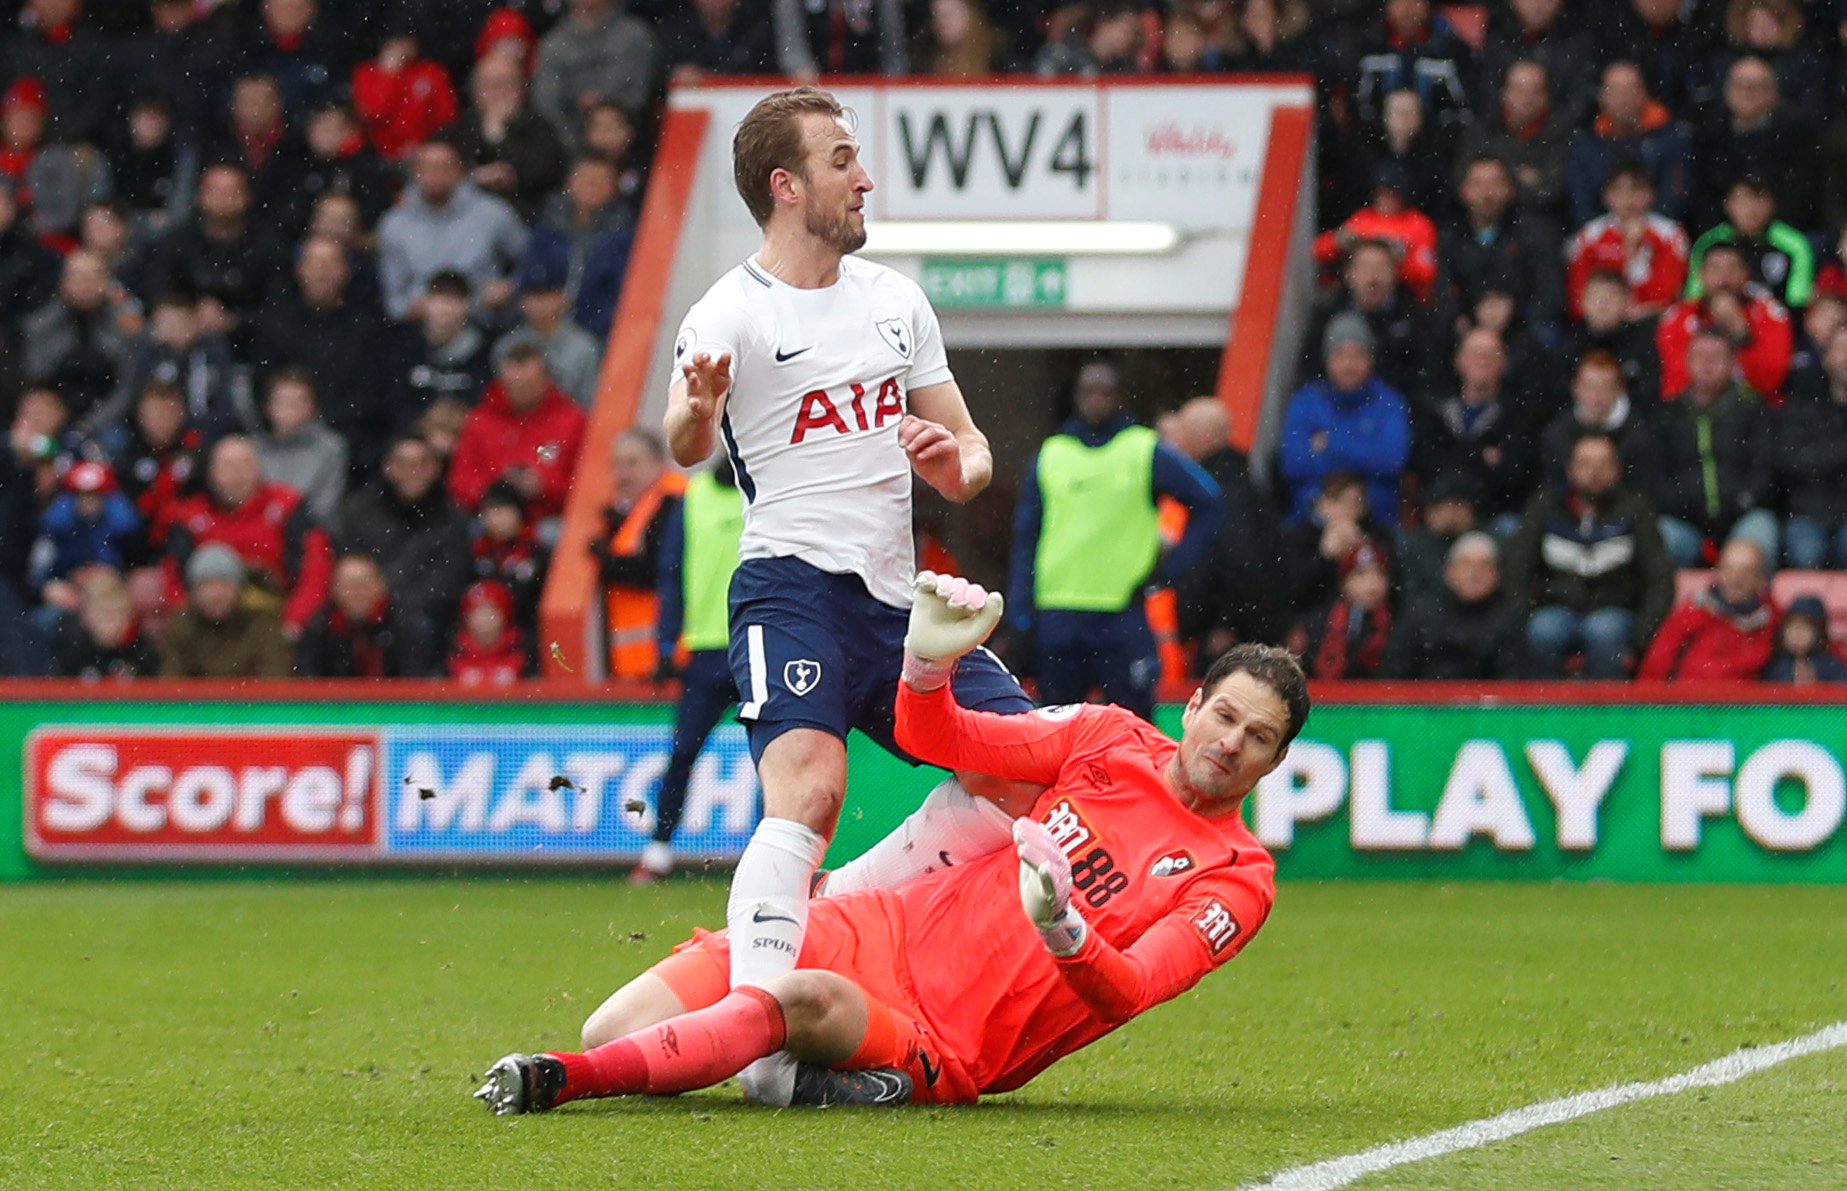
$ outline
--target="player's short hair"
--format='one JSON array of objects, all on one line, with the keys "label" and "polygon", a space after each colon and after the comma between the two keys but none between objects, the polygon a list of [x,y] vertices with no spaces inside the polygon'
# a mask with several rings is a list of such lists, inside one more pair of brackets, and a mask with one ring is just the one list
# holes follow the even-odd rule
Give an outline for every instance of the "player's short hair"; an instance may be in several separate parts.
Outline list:
[{"label": "player's short hair", "polygon": [[852,122],[847,111],[830,92],[811,86],[801,86],[769,95],[757,103],[738,125],[733,144],[734,179],[737,190],[758,226],[766,226],[774,208],[768,181],[777,168],[805,176],[806,155],[801,117],[814,113]]},{"label": "player's short hair", "polygon": [[1244,643],[1232,647],[1216,659],[1207,671],[1201,683],[1201,691],[1209,696],[1221,682],[1238,673],[1246,673],[1272,690],[1282,699],[1288,712],[1289,722],[1278,748],[1279,752],[1293,740],[1303,727],[1311,709],[1306,676],[1298,660],[1286,649],[1254,643]]}]

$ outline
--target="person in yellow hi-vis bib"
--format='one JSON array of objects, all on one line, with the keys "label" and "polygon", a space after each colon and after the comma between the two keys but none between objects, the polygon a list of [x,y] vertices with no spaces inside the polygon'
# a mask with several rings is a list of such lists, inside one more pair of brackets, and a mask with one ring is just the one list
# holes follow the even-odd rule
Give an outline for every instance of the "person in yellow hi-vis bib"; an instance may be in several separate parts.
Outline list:
[{"label": "person in yellow hi-vis bib", "polygon": [[[1098,689],[1103,699],[1151,719],[1159,660],[1141,597],[1150,582],[1170,583],[1188,571],[1214,537],[1224,514],[1219,487],[1202,469],[1123,413],[1121,375],[1114,364],[1101,360],[1086,364],[1077,375],[1072,419],[1044,443],[1021,487],[1015,515],[1007,610],[1012,630],[1031,639],[1041,703],[1080,703]],[[1169,496],[1187,510],[1187,525],[1178,543],[1164,553],[1157,500]]]},{"label": "person in yellow hi-vis bib", "polygon": [[670,841],[683,813],[691,769],[709,734],[738,697],[728,661],[728,589],[739,560],[739,542],[743,525],[743,504],[729,460],[721,456],[716,467],[688,479],[681,501],[664,511],[657,575],[659,677],[679,671],[683,686],[676,708],[671,758],[656,795],[654,835],[630,876],[633,883],[646,883],[671,873],[675,860]]}]

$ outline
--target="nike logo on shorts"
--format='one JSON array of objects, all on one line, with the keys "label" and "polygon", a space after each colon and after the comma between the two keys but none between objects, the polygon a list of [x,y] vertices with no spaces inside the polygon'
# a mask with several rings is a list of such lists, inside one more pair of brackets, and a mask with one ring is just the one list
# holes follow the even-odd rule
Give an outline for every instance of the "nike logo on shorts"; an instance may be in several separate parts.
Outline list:
[{"label": "nike logo on shorts", "polygon": [[774,360],[778,363],[786,362],[811,350],[814,345],[791,352],[785,353],[779,348],[775,353]]},{"label": "nike logo on shorts", "polygon": [[920,1048],[918,1054],[918,1061],[924,1075],[926,1087],[934,1087],[940,1075],[940,1068],[933,1063],[927,1051]]}]

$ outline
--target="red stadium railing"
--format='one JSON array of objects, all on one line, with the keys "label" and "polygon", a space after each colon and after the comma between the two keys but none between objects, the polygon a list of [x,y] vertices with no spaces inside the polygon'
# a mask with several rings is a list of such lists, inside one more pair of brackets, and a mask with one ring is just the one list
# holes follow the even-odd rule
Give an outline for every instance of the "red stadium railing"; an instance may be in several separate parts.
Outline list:
[{"label": "red stadium railing", "polygon": [[587,548],[602,525],[602,512],[612,488],[608,445],[633,424],[646,387],[653,379],[650,363],[709,117],[704,111],[669,109],[664,116],[662,132],[618,308],[612,325],[596,395],[541,601],[540,616],[541,672],[548,677],[591,681],[606,673],[606,659],[601,657],[596,600],[599,578]]}]

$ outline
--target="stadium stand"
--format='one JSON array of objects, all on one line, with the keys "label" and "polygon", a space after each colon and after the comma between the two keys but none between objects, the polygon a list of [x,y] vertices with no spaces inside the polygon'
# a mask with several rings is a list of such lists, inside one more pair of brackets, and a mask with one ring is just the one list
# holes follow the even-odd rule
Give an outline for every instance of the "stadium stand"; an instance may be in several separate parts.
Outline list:
[{"label": "stadium stand", "polygon": [[[798,28],[764,2],[698,6],[687,0],[347,4],[164,0],[105,13],[72,0],[0,1],[0,392],[11,434],[0,468],[0,596],[9,669],[40,677],[91,606],[132,603],[131,640],[157,643],[185,597],[183,570],[196,531],[174,517],[213,515],[204,462],[225,436],[251,436],[280,476],[295,427],[268,425],[277,374],[306,375],[328,433],[345,440],[346,473],[289,502],[300,540],[370,541],[365,498],[395,437],[422,427],[446,470],[458,428],[473,477],[493,344],[537,340],[561,387],[591,401],[573,484],[608,503],[608,442],[636,420],[646,352],[605,359],[620,327],[659,324],[661,257],[679,238],[686,179],[648,177],[656,148],[698,117],[662,118],[664,89],[729,73],[763,79],[906,71],[1004,83],[1008,72],[1309,76],[1316,86],[1314,195],[1322,265],[1300,381],[1338,410],[1345,396],[1323,374],[1324,330],[1338,318],[1365,322],[1378,372],[1402,393],[1418,445],[1393,474],[1368,476],[1391,555],[1418,531],[1425,494],[1456,471],[1489,478],[1483,527],[1509,533],[1522,511],[1563,485],[1578,361],[1595,349],[1621,363],[1624,482],[1674,515],[1669,543],[1683,560],[1711,562],[1741,524],[1771,546],[1772,600],[1821,597],[1837,640],[1847,636],[1847,575],[1777,567],[1814,559],[1758,532],[1795,516],[1825,523],[1805,494],[1846,483],[1846,351],[1838,348],[1847,121],[1847,26],[1824,0],[1526,0],[1435,7],[1426,0],[1184,0],[1056,5],[1035,0],[881,3],[866,27],[814,17]],[[560,463],[516,410],[502,418],[497,500],[523,497],[536,545],[513,601],[531,665],[599,605],[592,519],[559,515]],[[74,473],[96,463],[143,524],[98,557],[69,566]],[[286,555],[243,559],[252,609],[278,612],[291,639],[324,611],[324,575],[304,589]],[[1251,573],[1289,573],[1309,499],[1254,489],[1234,520],[1265,519]],[[1738,361],[1726,401],[1750,408],[1722,425],[1679,398],[1698,342],[1717,333]],[[461,618],[461,582],[390,595],[433,641],[450,641]],[[1223,353],[1218,392],[1259,400],[1268,335],[1239,340]],[[1497,340],[1504,378],[1490,400],[1458,399],[1457,350]],[[1297,472],[1318,477],[1341,466],[1315,434],[1290,444]],[[1381,188],[1423,214],[1414,246],[1377,212]],[[1164,392],[1131,402],[1150,422],[1192,394]],[[1328,619],[1321,605],[1274,629],[1302,639]],[[1743,257],[1713,284],[1712,245]],[[1682,595],[1710,584],[1703,570],[1680,571]],[[1230,446],[1265,450],[1240,418]],[[1268,457],[1251,459],[1253,476],[1291,474]],[[1259,236],[1250,251],[1260,264],[1284,250]],[[1685,289],[1673,291],[1686,244],[1695,248]],[[1219,624],[1226,619],[1194,607],[1182,625]],[[1199,649],[1179,648],[1168,669],[1198,663]]]}]

